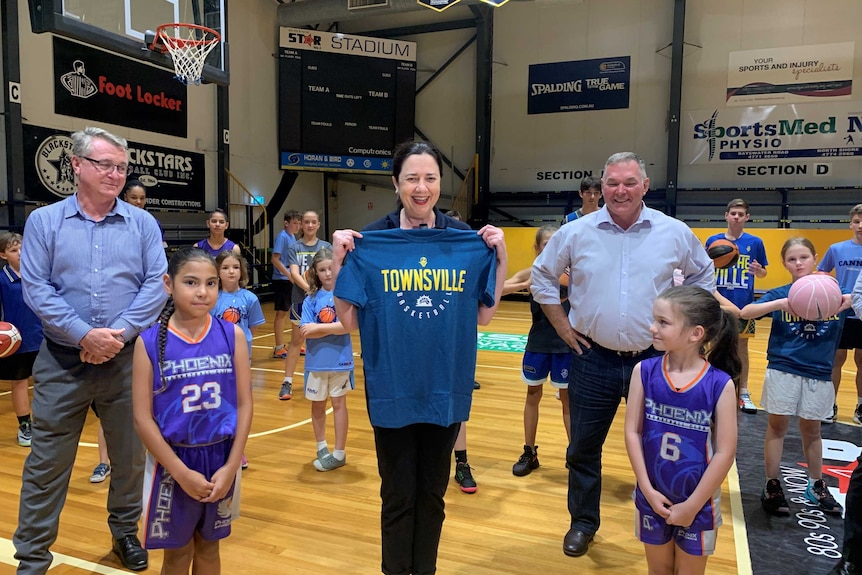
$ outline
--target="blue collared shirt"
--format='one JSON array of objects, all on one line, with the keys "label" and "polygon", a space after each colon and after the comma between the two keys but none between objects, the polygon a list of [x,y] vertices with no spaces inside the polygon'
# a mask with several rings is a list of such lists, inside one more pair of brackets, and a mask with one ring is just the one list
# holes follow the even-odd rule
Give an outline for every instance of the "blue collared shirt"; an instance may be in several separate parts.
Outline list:
[{"label": "blue collared shirt", "polygon": [[656,210],[644,206],[637,220],[626,231],[613,222],[606,207],[566,224],[553,234],[543,252],[536,258],[532,270],[532,295],[539,304],[559,304],[559,278],[569,266],[570,272],[569,299],[571,307],[568,317],[573,328],[605,348],[620,351],[641,351],[653,344],[649,328],[652,322],[652,305],[657,296],[672,285],[674,268],[682,271],[685,284],[702,287],[711,293],[715,291],[714,268],[711,260],[695,235],[685,224]]},{"label": "blue collared shirt", "polygon": [[25,301],[41,320],[46,337],[59,344],[78,348],[80,340],[93,328],[106,327],[125,330],[122,337],[128,342],[156,320],[167,298],[162,280],[167,268],[159,227],[155,219],[145,211],[119,200],[102,221],[95,221],[81,211],[76,194],[54,204],[36,210],[27,218],[21,254],[21,266]]}]

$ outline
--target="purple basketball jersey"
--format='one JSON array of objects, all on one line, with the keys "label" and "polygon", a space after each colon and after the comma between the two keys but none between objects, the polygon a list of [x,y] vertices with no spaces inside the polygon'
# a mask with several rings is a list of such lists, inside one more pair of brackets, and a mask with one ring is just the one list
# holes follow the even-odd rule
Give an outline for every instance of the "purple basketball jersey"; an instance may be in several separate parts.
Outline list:
[{"label": "purple basketball jersey", "polygon": [[[234,325],[221,319],[208,317],[209,324],[200,338],[194,342],[168,327],[163,364],[158,364],[158,323],[145,331],[141,335],[154,370],[153,393],[153,410],[154,418],[166,441],[172,445],[196,446],[211,444],[234,437],[237,423],[237,404],[236,379],[234,366],[235,332]],[[164,384],[161,376],[164,372]]]},{"label": "purple basketball jersey", "polygon": [[[642,440],[645,464],[652,486],[674,503],[685,501],[693,492],[701,479],[712,456],[714,448],[713,435],[715,410],[719,398],[731,376],[709,365],[699,379],[680,390],[674,388],[663,372],[664,355],[641,361],[641,375],[644,391],[645,412],[642,427]],[[720,489],[698,513],[689,529],[693,531],[713,530],[721,524],[719,501]],[[635,505],[644,513],[654,513],[638,486],[635,492]]]}]

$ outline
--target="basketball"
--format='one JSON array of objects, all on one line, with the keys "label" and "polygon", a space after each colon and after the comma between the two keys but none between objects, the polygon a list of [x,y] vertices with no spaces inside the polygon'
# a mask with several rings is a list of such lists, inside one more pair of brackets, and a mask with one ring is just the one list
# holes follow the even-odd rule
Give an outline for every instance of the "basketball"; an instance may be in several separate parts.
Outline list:
[{"label": "basketball", "polygon": [[240,310],[234,307],[229,307],[222,312],[221,318],[229,322],[236,324],[240,323],[241,318],[241,314]]},{"label": "basketball", "polygon": [[22,340],[21,334],[15,326],[7,322],[0,321],[0,358],[4,358],[13,354],[18,350],[21,344]]},{"label": "basketball", "polygon": [[788,305],[792,313],[806,320],[823,320],[835,315],[842,303],[842,294],[837,280],[830,275],[822,274],[811,274],[797,279],[791,286],[788,296]]},{"label": "basketball", "polygon": [[739,253],[738,248],[733,242],[725,239],[719,239],[712,242],[707,248],[707,253],[712,260],[716,269],[721,269],[731,267],[737,262]]},{"label": "basketball", "polygon": [[329,306],[322,308],[318,314],[319,323],[334,323],[336,320],[336,312],[334,308]]}]

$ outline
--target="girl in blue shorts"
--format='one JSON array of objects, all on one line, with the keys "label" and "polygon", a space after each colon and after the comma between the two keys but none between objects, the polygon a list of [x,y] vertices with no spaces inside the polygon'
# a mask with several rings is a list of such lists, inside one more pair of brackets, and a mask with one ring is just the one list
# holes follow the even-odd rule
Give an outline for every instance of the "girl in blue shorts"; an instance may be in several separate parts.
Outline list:
[{"label": "girl in blue shorts", "polygon": [[[528,386],[524,410],[524,451],[513,466],[513,475],[518,476],[526,476],[539,466],[536,441],[539,412],[539,404],[543,396],[544,383],[550,375],[551,385],[558,389],[561,402],[563,422],[568,438],[570,434],[570,422],[567,390],[568,386],[568,372],[571,359],[571,350],[566,342],[561,339],[553,326],[547,319],[539,304],[530,297],[530,304],[532,323],[528,337],[522,365],[522,378]],[[516,273],[504,283],[503,295],[522,290],[529,290],[531,283],[531,269],[527,268]],[[540,254],[557,228],[549,224],[537,229],[534,247],[536,255]],[[561,285],[561,298],[567,314],[569,310],[569,303],[563,294],[567,287],[567,276],[565,285]]]},{"label": "girl in blue shorts", "polygon": [[170,259],[164,287],[171,297],[156,324],[142,333],[135,345],[133,368],[133,408],[136,429],[148,451],[144,485],[143,520],[144,544],[147,549],[165,549],[162,574],[187,574],[191,564],[195,573],[220,573],[219,540],[230,534],[232,518],[238,515],[238,491],[235,484],[252,418],[252,402],[248,348],[241,327],[209,315],[218,298],[218,274],[213,258],[198,248],[183,248]]},{"label": "girl in blue shorts", "polygon": [[666,354],[639,362],[632,372],[625,416],[625,444],[637,481],[634,494],[637,537],[644,543],[649,574],[703,574],[709,556],[714,552],[717,530],[721,524],[720,501],[721,485],[734,461],[737,439],[735,384],[742,370],[737,344],[737,321],[729,312],[723,311],[712,294],[696,286],[675,286],[664,291],[653,303],[652,345]]}]

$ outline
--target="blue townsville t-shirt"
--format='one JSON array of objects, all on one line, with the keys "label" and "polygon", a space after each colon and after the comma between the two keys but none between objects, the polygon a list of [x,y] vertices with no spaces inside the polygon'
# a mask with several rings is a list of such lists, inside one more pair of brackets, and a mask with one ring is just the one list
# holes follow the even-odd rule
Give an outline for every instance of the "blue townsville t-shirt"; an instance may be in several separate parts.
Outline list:
[{"label": "blue townsville t-shirt", "polygon": [[473,230],[435,229],[366,231],[355,243],[356,249],[350,253],[337,279],[334,296],[357,307],[369,415],[373,426],[388,428],[398,428],[417,423],[429,423],[444,426],[468,420],[471,404],[477,345],[477,316],[479,303],[494,305],[496,255]]},{"label": "blue townsville t-shirt", "polygon": [[[730,240],[738,247],[739,255],[736,263],[732,267],[715,270],[715,276],[716,286],[720,294],[728,299],[741,309],[743,307],[754,301],[754,285],[755,275],[749,272],[749,266],[753,259],[765,268],[768,264],[765,248],[761,239],[748,233],[744,233],[735,240]],[[717,239],[728,239],[723,232],[708,238],[705,245],[708,246]]]},{"label": "blue townsville t-shirt", "polygon": [[[768,368],[813,379],[831,381],[835,352],[839,341],[847,311],[842,312],[823,321],[806,320],[785,311],[780,310],[772,313],[772,322],[767,351]],[[792,283],[768,291],[757,302],[764,303],[787,297]]]}]

